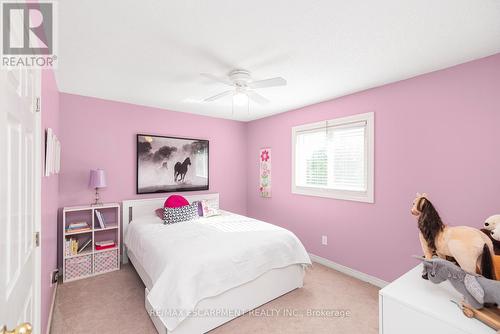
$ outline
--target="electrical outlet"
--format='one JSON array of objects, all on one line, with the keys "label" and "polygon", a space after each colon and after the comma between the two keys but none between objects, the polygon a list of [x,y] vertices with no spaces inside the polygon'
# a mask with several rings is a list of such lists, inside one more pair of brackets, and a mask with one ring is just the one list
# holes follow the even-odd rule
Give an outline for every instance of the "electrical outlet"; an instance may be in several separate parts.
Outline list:
[{"label": "electrical outlet", "polygon": [[51,273],[51,283],[52,285],[57,283],[59,278],[59,271],[60,270],[56,269]]},{"label": "electrical outlet", "polygon": [[328,243],[327,237],[328,236],[324,235],[323,234],[321,242],[323,246],[324,245],[327,245]]}]

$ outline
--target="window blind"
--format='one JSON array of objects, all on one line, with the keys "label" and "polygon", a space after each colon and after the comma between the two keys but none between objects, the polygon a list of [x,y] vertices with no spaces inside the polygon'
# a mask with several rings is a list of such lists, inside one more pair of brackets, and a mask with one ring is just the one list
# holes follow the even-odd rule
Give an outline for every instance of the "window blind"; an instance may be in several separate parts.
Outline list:
[{"label": "window blind", "polygon": [[348,124],[330,125],[325,121],[325,126],[297,132],[295,151],[296,156],[295,175],[295,181],[298,186],[323,188],[353,191],[366,191],[367,185],[366,126],[366,122],[355,122]]}]

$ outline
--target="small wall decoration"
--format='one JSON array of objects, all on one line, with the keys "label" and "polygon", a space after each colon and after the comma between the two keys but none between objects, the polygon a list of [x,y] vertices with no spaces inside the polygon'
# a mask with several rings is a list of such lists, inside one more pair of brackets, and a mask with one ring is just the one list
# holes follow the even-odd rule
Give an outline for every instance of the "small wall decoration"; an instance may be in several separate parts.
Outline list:
[{"label": "small wall decoration", "polygon": [[52,128],[46,128],[45,149],[45,176],[49,176],[52,174],[58,174],[60,171],[60,163],[61,145],[58,139],[53,132]]},{"label": "small wall decoration", "polygon": [[260,158],[260,188],[259,186],[261,197],[265,197],[267,198],[271,197],[271,148],[264,148],[260,150],[259,160]]},{"label": "small wall decoration", "polygon": [[137,194],[189,191],[209,190],[209,140],[171,137],[137,134],[137,190]]}]

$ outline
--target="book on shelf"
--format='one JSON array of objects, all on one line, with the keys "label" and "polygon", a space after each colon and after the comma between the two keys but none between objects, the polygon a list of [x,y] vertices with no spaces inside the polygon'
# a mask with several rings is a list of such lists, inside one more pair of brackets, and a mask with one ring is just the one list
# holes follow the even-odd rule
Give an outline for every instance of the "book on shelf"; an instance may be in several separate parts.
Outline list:
[{"label": "book on shelf", "polygon": [[65,255],[68,256],[77,255],[78,253],[78,240],[73,238],[70,238],[65,240]]},{"label": "book on shelf", "polygon": [[65,239],[64,250],[64,252],[65,256],[69,256],[71,255],[70,250],[70,241],[69,239]]},{"label": "book on shelf", "polygon": [[91,244],[92,240],[92,238],[89,239],[84,243],[82,245],[78,250],[77,252],[78,254],[82,252],[84,250]]},{"label": "book on shelf", "polygon": [[76,223],[71,223],[67,226],[66,231],[70,233],[87,231],[91,230],[90,225],[86,222],[74,222]]},{"label": "book on shelf", "polygon": [[91,228],[89,227],[86,228],[76,229],[67,230],[66,232],[69,233],[75,233],[84,232],[91,231]]},{"label": "book on shelf", "polygon": [[101,246],[97,246],[96,244],[95,249],[96,251],[103,250],[111,248],[114,248],[115,246],[115,244],[111,244],[113,245]]},{"label": "book on shelf", "polygon": [[97,250],[101,250],[115,247],[116,245],[115,241],[113,240],[104,240],[106,241],[101,241],[95,242],[95,249]]},{"label": "book on shelf", "polygon": [[96,216],[97,216],[100,228],[102,229],[106,228],[106,226],[105,222],[104,217],[100,211],[96,210],[95,209]]},{"label": "book on shelf", "polygon": [[96,245],[101,246],[114,245],[115,243],[115,241],[113,240],[105,240],[103,241],[99,241],[95,242]]},{"label": "book on shelf", "polygon": [[87,222],[83,221],[82,222],[78,222],[70,223],[68,226],[69,229],[76,228],[90,227],[89,226],[89,224]]}]

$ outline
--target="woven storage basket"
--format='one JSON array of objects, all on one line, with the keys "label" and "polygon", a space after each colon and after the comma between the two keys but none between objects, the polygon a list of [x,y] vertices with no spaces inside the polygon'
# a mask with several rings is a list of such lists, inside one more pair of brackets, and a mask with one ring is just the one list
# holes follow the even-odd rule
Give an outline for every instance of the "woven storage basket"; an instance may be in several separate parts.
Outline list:
[{"label": "woven storage basket", "polygon": [[64,275],[66,280],[70,280],[76,278],[88,276],[92,274],[92,255],[88,255],[65,259],[65,271]]},{"label": "woven storage basket", "polygon": [[108,271],[114,270],[118,268],[118,251],[119,250],[115,249],[114,250],[106,251],[102,251],[95,254],[95,265],[94,263],[95,269],[95,273],[107,272]]}]

